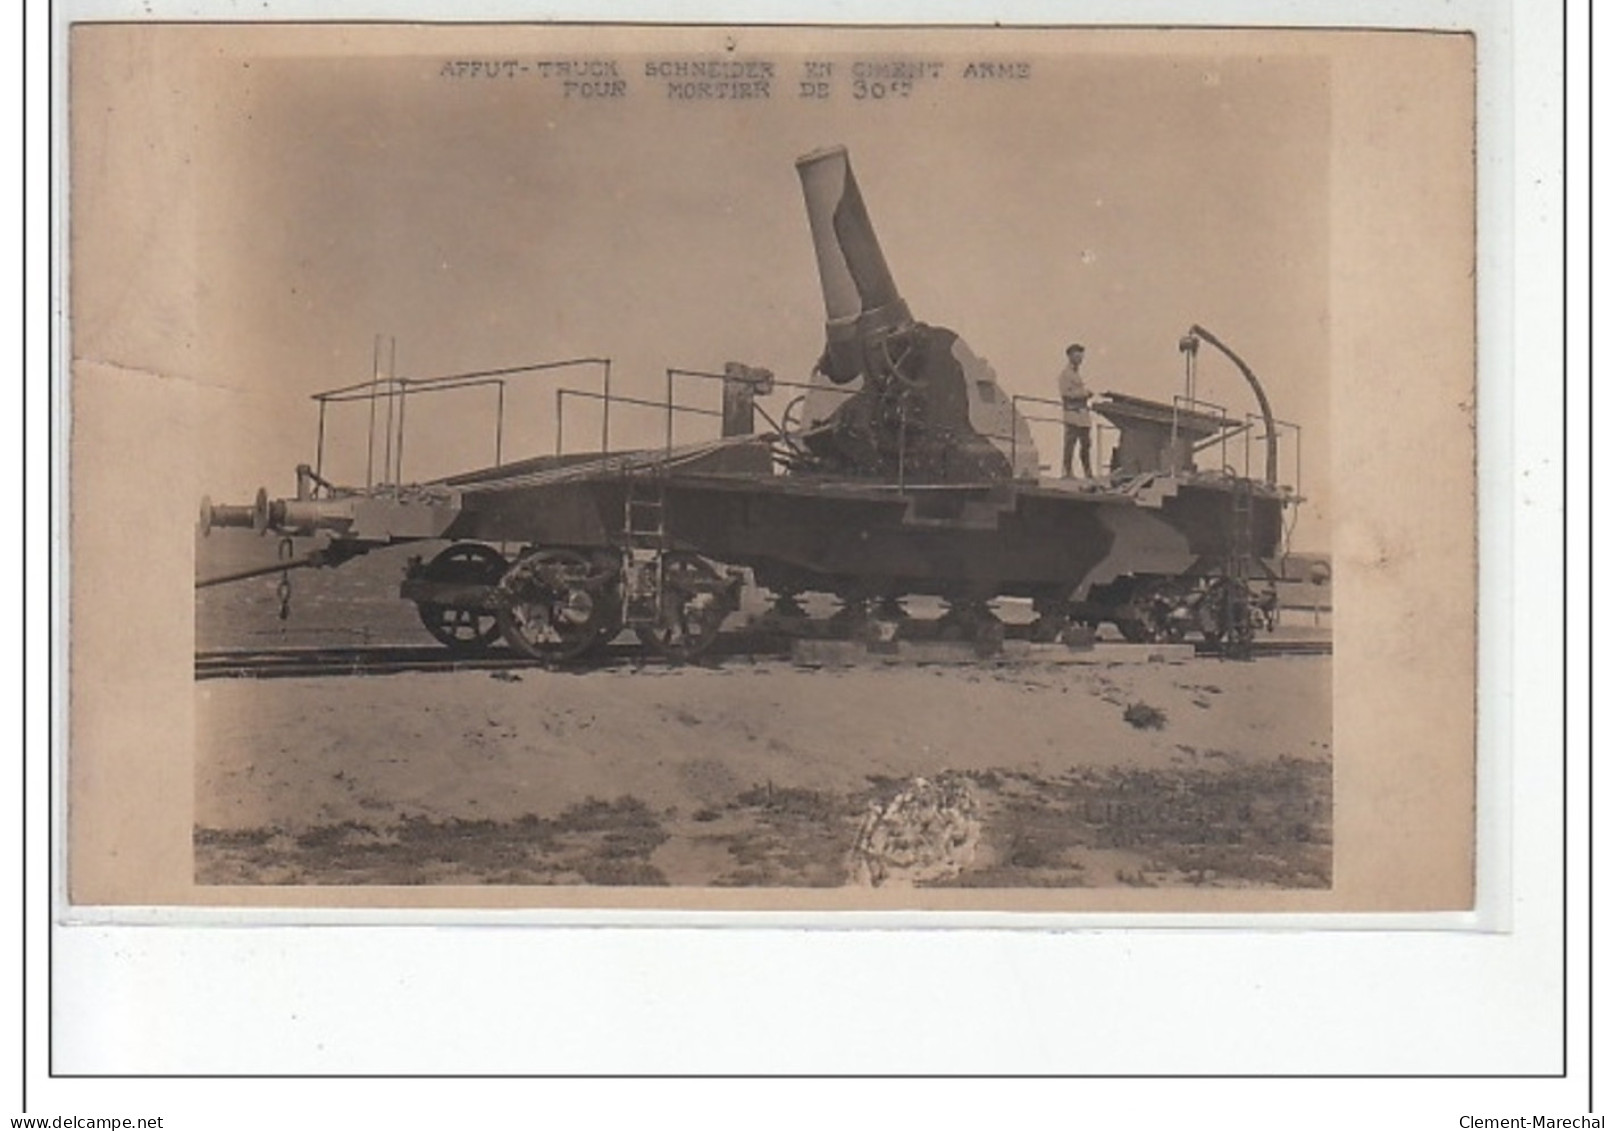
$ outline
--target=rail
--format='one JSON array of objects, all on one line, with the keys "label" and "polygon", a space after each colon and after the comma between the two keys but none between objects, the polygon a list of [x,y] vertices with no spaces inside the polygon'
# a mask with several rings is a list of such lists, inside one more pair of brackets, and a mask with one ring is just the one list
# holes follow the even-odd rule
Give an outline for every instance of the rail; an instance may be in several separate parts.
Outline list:
[{"label": "rail", "polygon": [[[667,447],[671,450],[673,412],[677,407],[674,400],[675,378],[691,378],[724,383],[732,378],[728,374],[678,367],[668,367],[665,371],[666,383],[665,404],[667,409],[666,438]],[[769,381],[769,392],[779,389],[800,390],[805,394],[818,391],[844,397],[855,395],[863,387],[847,388],[830,384],[797,381],[775,377]],[[796,446],[786,427],[793,401],[781,412],[778,420],[759,404],[754,405],[785,443]]]},{"label": "rail", "polygon": [[[1204,450],[1214,444],[1219,447],[1219,470],[1226,472],[1231,466],[1228,462],[1227,443],[1229,430],[1227,406],[1188,395],[1174,395],[1172,404],[1171,449],[1175,464],[1177,457],[1181,416],[1186,412],[1201,416],[1213,416],[1219,421],[1216,433],[1197,445],[1191,443],[1191,453]],[[1185,470],[1174,467],[1174,471]]]},{"label": "rail", "polygon": [[[458,654],[436,645],[348,645],[197,650],[194,656],[194,680],[335,677],[374,677],[406,673],[500,671],[549,668],[552,662],[519,655],[499,646],[477,655]],[[726,657],[771,658],[786,662],[791,653],[790,637],[753,630],[740,630],[721,634],[707,655],[717,660]],[[645,649],[638,643],[612,641],[575,665],[572,670],[588,671],[630,666],[637,670],[646,663]],[[1331,656],[1330,640],[1286,639],[1258,639],[1249,645],[1252,657]],[[1221,644],[1197,640],[1192,645],[1196,656],[1222,656]],[[1012,660],[1010,656],[993,656],[981,661],[989,666]],[[1044,659],[1034,652],[1018,662],[1036,664]],[[1097,648],[1128,647],[1116,641],[1100,641]],[[1024,636],[1024,630],[1011,632],[1012,639]]]},{"label": "rail", "polygon": [[602,382],[602,444],[609,435],[609,409],[611,401],[611,359],[600,357],[580,357],[421,378],[405,378],[389,374],[311,394],[311,399],[319,404],[315,480],[323,482],[325,441],[329,406],[355,402],[367,402],[370,406],[366,461],[366,490],[376,487],[375,465],[378,404],[387,403],[381,483],[401,484],[403,480],[403,460],[407,403],[412,396],[487,387],[497,388],[495,432],[495,467],[502,463],[506,385],[511,379],[552,373],[586,366],[599,368]]},{"label": "rail", "polygon": [[[663,448],[671,453],[675,441],[674,424],[678,414],[722,418],[722,411],[677,403],[677,383],[681,378],[718,383],[734,379],[731,374],[672,365],[664,369],[664,396],[659,400],[569,388],[557,389],[555,454],[565,453],[565,406],[568,397],[599,401],[605,405],[624,404],[660,409],[663,415]],[[986,438],[1008,444],[1011,467],[1018,466],[1021,420],[1031,424],[1064,425],[1063,416],[1033,414],[1022,409],[1025,404],[1063,408],[1060,400],[1018,393],[1011,397],[1013,427],[1008,434],[989,433]],[[766,396],[780,389],[845,397],[856,395],[862,387],[842,387],[830,384],[774,378]],[[784,443],[799,451],[791,427],[791,415],[800,397],[794,399],[776,416],[756,400],[753,405]],[[1104,467],[1105,453],[1114,447],[1116,428],[1098,421],[1093,424],[1095,464]],[[905,483],[907,466],[905,429],[898,429],[898,485]],[[603,415],[600,452],[610,451],[609,420]],[[1174,408],[1204,406],[1211,403],[1180,398]],[[1220,406],[1214,406],[1223,417],[1227,415]]]},{"label": "rail", "polygon": [[[555,454],[559,455],[566,451],[565,428],[565,407],[567,398],[572,397],[604,402],[608,409],[610,404],[624,404],[660,409],[664,417],[663,436],[664,450],[671,455],[674,447],[674,421],[678,414],[723,418],[721,410],[680,403],[675,399],[677,380],[684,378],[720,383],[734,379],[730,374],[673,366],[664,369],[664,398],[656,400],[606,392],[599,393],[571,388],[556,389],[556,427]],[[753,407],[785,444],[800,452],[791,431],[790,416],[799,396],[786,405],[777,416],[766,407],[754,400]],[[798,390],[802,393],[820,392],[843,397],[855,395],[860,389],[778,378],[771,378],[766,396],[777,390]],[[600,453],[604,454],[610,450],[609,427],[602,427]]]},{"label": "rail", "polygon": [[[1063,410],[1064,402],[1058,399],[1026,394],[1016,394],[1011,396],[1012,418],[1011,434],[1007,437],[995,434],[988,438],[1009,441],[1011,468],[1015,467],[1018,461],[1018,429],[1012,423],[1017,418],[1028,422],[1029,429],[1031,423],[1058,424],[1063,428],[1065,423],[1063,415],[1059,416],[1035,415],[1021,411],[1020,404],[1025,403],[1056,407]],[[1104,457],[1107,434],[1115,429],[1101,422],[1096,422],[1090,426],[1094,429],[1094,443],[1093,459],[1098,466],[1107,466]]]},{"label": "rail", "polygon": [[[723,414],[718,410],[705,409],[693,406],[672,405],[649,399],[566,388],[556,389],[556,434],[555,455],[561,455],[564,450],[564,417],[565,397],[572,397],[601,401],[604,405],[603,416],[612,403],[634,405],[668,410],[669,414],[677,412],[721,418]],[[609,428],[602,428],[601,455],[609,452]]]},{"label": "rail", "polygon": [[[1276,463],[1282,463],[1283,439],[1285,435],[1293,433],[1294,441],[1294,475],[1290,488],[1295,495],[1300,495],[1302,484],[1302,429],[1299,424],[1274,417],[1272,421]],[[1251,477],[1252,439],[1259,441],[1265,445],[1269,437],[1266,431],[1253,435],[1258,425],[1265,425],[1264,418],[1259,414],[1247,413],[1244,425],[1237,430],[1245,433],[1245,477]]]},{"label": "rail", "polygon": [[[403,387],[398,394],[397,442],[395,459],[392,448],[387,449],[393,484],[401,483],[404,445],[404,415],[405,397],[433,393],[450,392],[479,387],[497,387],[495,439],[495,466],[502,464],[503,424],[506,381],[502,378],[463,382],[446,386],[434,386],[410,389],[406,380],[392,379]],[[324,405],[374,399],[363,392],[324,397],[321,415],[321,456],[323,451]],[[320,473],[317,464],[316,477]]]}]

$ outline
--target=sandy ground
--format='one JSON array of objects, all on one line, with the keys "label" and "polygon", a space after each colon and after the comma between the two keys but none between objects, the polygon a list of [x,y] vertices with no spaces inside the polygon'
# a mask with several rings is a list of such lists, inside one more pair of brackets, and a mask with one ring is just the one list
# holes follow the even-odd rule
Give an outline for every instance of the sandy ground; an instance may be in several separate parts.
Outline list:
[{"label": "sandy ground", "polygon": [[929,874],[937,882],[996,886],[1213,885],[1326,887],[1330,879],[1330,664],[1325,656],[1240,662],[1201,658],[1178,663],[801,669],[783,660],[725,662],[724,666],[559,672],[407,674],[383,677],[199,682],[195,814],[200,883],[604,883],[706,885],[835,885],[854,881],[854,850],[871,811],[920,778],[958,781],[971,798],[969,851]]}]

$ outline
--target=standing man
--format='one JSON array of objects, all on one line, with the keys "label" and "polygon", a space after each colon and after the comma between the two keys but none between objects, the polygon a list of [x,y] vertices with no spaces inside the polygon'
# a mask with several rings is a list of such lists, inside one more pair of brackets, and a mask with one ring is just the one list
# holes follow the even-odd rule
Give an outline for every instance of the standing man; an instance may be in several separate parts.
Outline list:
[{"label": "standing man", "polygon": [[1073,447],[1080,446],[1080,458],[1085,477],[1092,478],[1090,457],[1091,443],[1091,417],[1089,406],[1091,394],[1079,374],[1085,351],[1081,344],[1073,343],[1066,348],[1067,363],[1059,374],[1058,383],[1064,425],[1063,476],[1071,479]]}]

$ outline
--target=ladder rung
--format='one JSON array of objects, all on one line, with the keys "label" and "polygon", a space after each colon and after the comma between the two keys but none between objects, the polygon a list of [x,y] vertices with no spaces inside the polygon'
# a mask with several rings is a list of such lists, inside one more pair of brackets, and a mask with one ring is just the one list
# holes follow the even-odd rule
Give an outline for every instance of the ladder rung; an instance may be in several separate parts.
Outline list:
[{"label": "ladder rung", "polygon": [[[623,516],[623,544],[636,563],[651,564],[658,562],[668,543],[665,515],[665,481],[661,476],[651,477],[631,475],[627,478]],[[624,622],[630,624],[653,623],[657,614],[657,594],[653,592],[649,594],[631,595],[624,603]],[[657,565],[655,590],[660,590],[660,571]]]}]

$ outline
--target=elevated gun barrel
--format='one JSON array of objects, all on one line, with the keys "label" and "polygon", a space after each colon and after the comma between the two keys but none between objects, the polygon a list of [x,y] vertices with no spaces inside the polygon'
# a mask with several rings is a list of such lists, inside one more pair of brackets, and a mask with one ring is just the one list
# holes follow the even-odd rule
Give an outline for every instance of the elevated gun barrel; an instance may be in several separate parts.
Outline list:
[{"label": "elevated gun barrel", "polygon": [[865,343],[909,326],[913,319],[895,284],[878,242],[843,145],[808,153],[795,162],[802,185],[826,308],[827,326],[826,375],[841,383],[852,379],[863,371],[862,353]]}]

